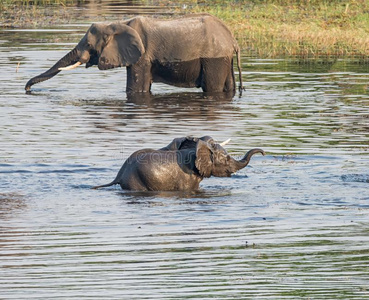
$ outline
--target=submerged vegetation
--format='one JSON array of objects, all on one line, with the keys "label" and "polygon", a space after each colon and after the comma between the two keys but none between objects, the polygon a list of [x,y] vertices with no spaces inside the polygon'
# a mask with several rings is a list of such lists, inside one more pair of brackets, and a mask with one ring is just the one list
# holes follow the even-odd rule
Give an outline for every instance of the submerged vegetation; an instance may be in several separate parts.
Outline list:
[{"label": "submerged vegetation", "polygon": [[[365,0],[251,0],[190,0],[186,1],[150,0],[146,1],[134,1],[134,4],[164,6],[169,11],[180,14],[195,12],[205,12],[215,15],[224,21],[234,33],[245,55],[263,58],[290,57],[297,57],[301,59],[320,58],[328,59],[345,58],[351,58],[361,61],[368,61],[369,53],[369,1]],[[0,5],[1,13],[0,23],[4,26],[35,27],[68,22],[74,17],[65,11],[71,10],[68,6],[74,7],[85,2],[95,2],[92,0],[2,0]]]}]

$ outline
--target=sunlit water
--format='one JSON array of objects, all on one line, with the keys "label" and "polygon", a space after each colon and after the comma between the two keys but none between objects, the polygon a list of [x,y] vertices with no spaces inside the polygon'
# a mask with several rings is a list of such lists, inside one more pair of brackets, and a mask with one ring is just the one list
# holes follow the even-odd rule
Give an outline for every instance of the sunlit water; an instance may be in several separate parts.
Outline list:
[{"label": "sunlit water", "polygon": [[[369,94],[368,90],[369,66],[342,61],[306,65],[291,61],[243,59],[243,76],[247,91],[229,100],[204,95],[197,89],[182,89],[154,83],[152,98],[127,99],[125,92],[125,69],[102,71],[93,68],[63,72],[51,80],[34,86],[31,96],[24,93],[24,86],[28,79],[44,71],[74,46],[88,26],[78,25],[49,30],[2,30],[0,37],[0,293],[2,299],[173,299],[188,298],[207,299],[369,299]],[[161,148],[174,138],[188,135],[199,136],[210,135],[220,141],[233,138],[227,148],[232,155],[239,156],[254,147],[264,148],[268,156],[254,156],[250,166],[230,178],[209,178],[202,182],[200,191],[192,193],[143,193],[122,191],[119,187],[91,191],[91,186],[112,181],[124,160],[134,151],[143,148]]]}]

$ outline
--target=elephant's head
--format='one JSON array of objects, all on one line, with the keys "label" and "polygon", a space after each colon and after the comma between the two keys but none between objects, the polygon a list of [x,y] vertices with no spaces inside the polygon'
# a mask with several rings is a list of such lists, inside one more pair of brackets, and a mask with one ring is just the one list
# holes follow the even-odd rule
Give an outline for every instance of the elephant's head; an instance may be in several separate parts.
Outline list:
[{"label": "elephant's head", "polygon": [[117,22],[108,24],[93,24],[75,48],[58,61],[55,65],[45,72],[29,80],[24,88],[29,91],[32,85],[50,79],[61,71],[73,69],[80,65],[85,63],[87,68],[96,64],[100,70],[104,70],[118,67],[129,66],[136,63],[145,51],[142,41],[137,31],[136,31],[126,24]]},{"label": "elephant's head", "polygon": [[260,153],[265,156],[265,152],[261,149],[256,148],[249,151],[246,154],[242,159],[238,160],[231,157],[223,147],[223,145],[229,141],[227,141],[220,144],[216,143],[211,137],[206,137],[210,139],[203,141],[205,140],[200,139],[198,140],[196,146],[196,156],[195,165],[199,172],[202,177],[208,177],[212,176],[219,177],[228,177],[232,174],[243,168],[247,166],[252,156],[257,153]]}]

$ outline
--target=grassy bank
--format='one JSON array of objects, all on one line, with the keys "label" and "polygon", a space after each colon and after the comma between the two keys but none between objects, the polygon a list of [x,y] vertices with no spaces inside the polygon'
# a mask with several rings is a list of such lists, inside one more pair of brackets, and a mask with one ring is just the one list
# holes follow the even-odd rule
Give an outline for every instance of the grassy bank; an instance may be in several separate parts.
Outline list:
[{"label": "grassy bank", "polygon": [[[225,22],[231,29],[239,42],[243,54],[262,58],[295,57],[304,59],[317,58],[331,59],[342,58],[351,58],[362,61],[369,61],[369,1],[365,0],[247,0],[189,0],[185,1],[149,0],[140,3],[151,5],[166,6],[169,10],[179,14],[195,12],[206,12],[217,16]],[[69,13],[77,3],[82,4],[84,0],[3,0],[0,5],[1,12],[0,21],[3,26],[30,27],[40,27],[62,23],[73,22],[73,14]],[[98,21],[94,18],[91,22]]]},{"label": "grassy bank", "polygon": [[363,0],[340,1],[296,0],[283,1],[279,0],[255,1],[215,1],[205,0],[200,4],[193,4],[188,8],[193,12],[206,12],[216,15],[226,23],[234,33],[244,53],[253,56],[267,58],[274,57],[325,58],[335,58],[348,57],[367,61],[369,54],[369,1]]},{"label": "grassy bank", "polygon": [[69,22],[72,18],[68,12],[69,8],[75,6],[77,1],[73,0],[0,0],[0,27],[9,27],[30,28],[50,26]]}]

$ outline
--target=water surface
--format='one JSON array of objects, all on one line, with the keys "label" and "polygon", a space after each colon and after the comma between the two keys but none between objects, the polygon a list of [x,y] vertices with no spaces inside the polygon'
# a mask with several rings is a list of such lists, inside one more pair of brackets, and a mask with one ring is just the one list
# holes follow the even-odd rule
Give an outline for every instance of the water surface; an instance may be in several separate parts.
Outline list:
[{"label": "water surface", "polygon": [[[125,69],[100,71],[96,68],[82,68],[62,73],[50,80],[34,86],[32,94],[25,95],[24,86],[28,80],[51,66],[77,43],[89,25],[83,24],[40,30],[1,30],[0,40],[0,294],[3,299],[182,299],[369,299],[369,155],[369,65],[339,60],[323,64],[303,63],[296,61],[243,58],[243,77],[247,91],[230,99],[204,95],[197,89],[183,89],[154,83],[152,97],[128,99],[125,93]],[[112,181],[124,160],[134,151],[143,148],[161,148],[174,138],[188,135],[199,136],[210,135],[220,141],[233,138],[227,148],[232,155],[239,156],[254,147],[264,148],[268,156],[254,156],[250,166],[229,178],[209,178],[202,182],[200,191],[192,193],[144,193],[123,191],[116,187],[95,191],[91,186]]]}]

